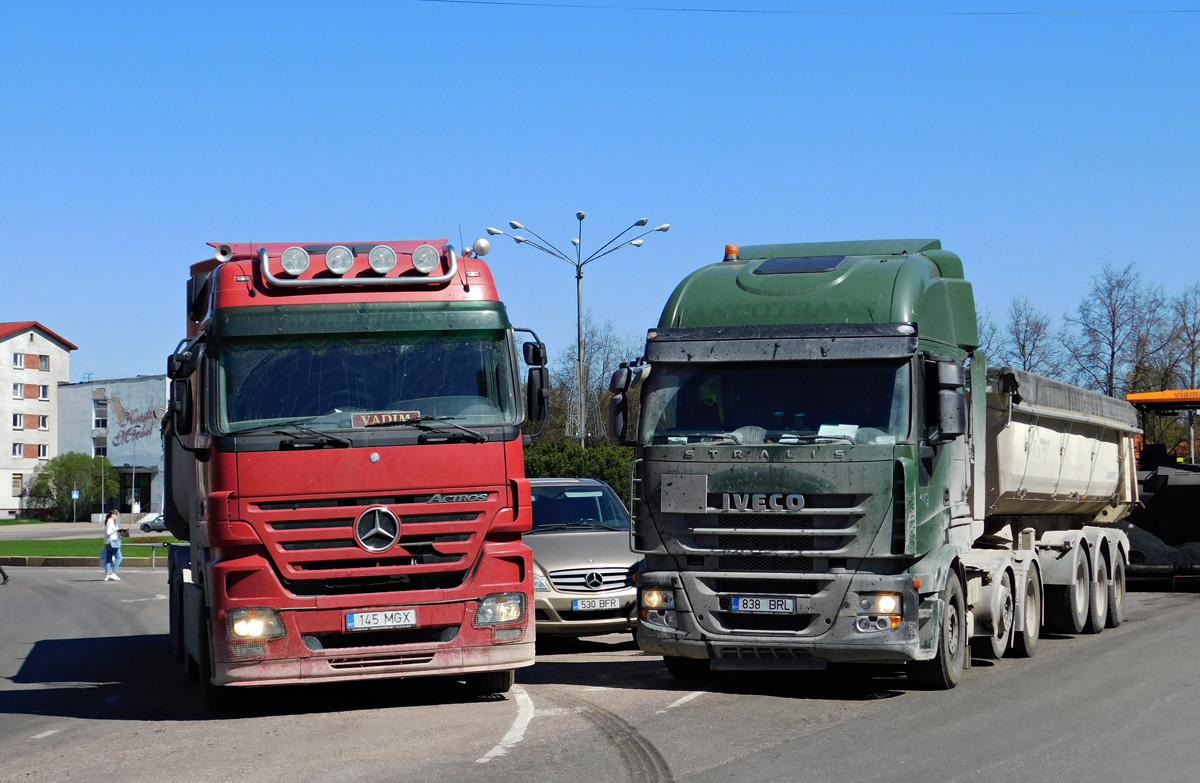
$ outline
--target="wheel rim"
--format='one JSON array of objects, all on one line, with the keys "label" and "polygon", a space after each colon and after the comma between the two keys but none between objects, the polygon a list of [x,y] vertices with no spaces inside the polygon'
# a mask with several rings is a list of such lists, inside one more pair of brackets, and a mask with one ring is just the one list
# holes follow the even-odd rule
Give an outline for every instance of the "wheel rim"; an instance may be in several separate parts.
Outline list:
[{"label": "wheel rim", "polygon": [[947,658],[956,664],[959,654],[960,624],[960,606],[959,601],[955,600],[950,603],[950,611],[946,621],[946,632]]},{"label": "wheel rim", "polygon": [[1029,578],[1026,583],[1024,615],[1025,633],[1027,638],[1037,638],[1040,628],[1040,604],[1038,586],[1033,578]]},{"label": "wheel rim", "polygon": [[1011,585],[1011,578],[1006,572],[1002,585],[1001,607],[996,629],[996,639],[1001,640],[1006,639],[1014,625],[1015,603]]},{"label": "wheel rim", "polygon": [[1074,601],[1074,608],[1077,615],[1081,615],[1086,611],[1088,603],[1088,576],[1085,562],[1081,559],[1077,566]]}]

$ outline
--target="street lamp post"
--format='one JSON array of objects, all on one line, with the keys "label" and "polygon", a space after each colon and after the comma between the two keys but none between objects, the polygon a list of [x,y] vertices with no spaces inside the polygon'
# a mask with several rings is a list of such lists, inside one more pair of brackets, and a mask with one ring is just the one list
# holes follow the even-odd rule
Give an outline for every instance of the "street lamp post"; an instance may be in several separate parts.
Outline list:
[{"label": "street lamp post", "polygon": [[667,232],[671,224],[665,223],[615,245],[613,244],[636,228],[648,225],[648,218],[640,218],[587,257],[582,257],[581,243],[582,239],[582,223],[585,218],[585,212],[579,211],[575,214],[578,221],[577,237],[571,240],[575,250],[574,259],[516,220],[509,221],[510,229],[525,231],[537,238],[537,242],[519,234],[510,234],[497,228],[489,227],[485,230],[491,235],[510,236],[517,244],[526,244],[572,265],[575,269],[577,293],[577,345],[576,368],[578,432],[581,449],[586,447],[586,413],[584,387],[582,282],[584,266],[626,246],[640,247],[644,242],[643,237],[653,232]]}]

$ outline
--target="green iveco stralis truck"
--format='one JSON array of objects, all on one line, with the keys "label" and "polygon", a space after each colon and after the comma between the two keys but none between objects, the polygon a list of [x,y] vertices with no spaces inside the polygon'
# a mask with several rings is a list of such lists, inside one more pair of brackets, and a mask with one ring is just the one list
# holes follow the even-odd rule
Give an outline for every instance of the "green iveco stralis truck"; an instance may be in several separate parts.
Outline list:
[{"label": "green iveco stralis truck", "polygon": [[[1137,501],[1131,439],[1137,425],[1132,408],[1124,402],[1009,367],[989,368],[979,347],[973,295],[959,258],[933,239],[727,247],[725,259],[691,273],[677,286],[648,337],[644,356],[613,374],[610,434],[635,446],[631,547],[645,556],[645,572],[638,578],[641,649],[663,654],[670,673],[685,680],[705,677],[713,670],[820,669],[830,662],[903,663],[912,678],[932,688],[953,688],[969,660],[968,643],[981,656],[1033,655],[1044,623],[1058,632],[1094,632],[1121,623],[1128,540],[1113,524]],[[627,434],[630,389],[641,387],[637,437]]]}]

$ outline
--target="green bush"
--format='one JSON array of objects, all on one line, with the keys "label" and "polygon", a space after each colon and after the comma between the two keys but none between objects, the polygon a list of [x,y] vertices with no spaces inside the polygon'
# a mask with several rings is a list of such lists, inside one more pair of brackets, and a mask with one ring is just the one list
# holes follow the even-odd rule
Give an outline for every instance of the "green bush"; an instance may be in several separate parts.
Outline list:
[{"label": "green bush", "polygon": [[554,440],[538,440],[525,449],[525,470],[528,478],[589,478],[601,480],[612,486],[624,503],[628,506],[633,449],[616,445],[608,441],[602,441],[583,450],[575,440],[558,439]]}]

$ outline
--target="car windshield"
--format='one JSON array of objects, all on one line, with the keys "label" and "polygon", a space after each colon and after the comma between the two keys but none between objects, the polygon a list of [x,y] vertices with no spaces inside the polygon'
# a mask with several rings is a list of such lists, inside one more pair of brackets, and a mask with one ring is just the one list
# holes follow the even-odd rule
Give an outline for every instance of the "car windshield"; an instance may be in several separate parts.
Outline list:
[{"label": "car windshield", "polygon": [[908,437],[910,416],[910,365],[896,362],[850,363],[814,363],[740,364],[656,364],[643,394],[642,441],[647,444],[726,443],[740,444],[845,442],[850,443],[895,443]]},{"label": "car windshield", "polygon": [[607,486],[592,486],[534,485],[532,489],[533,531],[557,529],[629,530],[629,519],[624,508]]},{"label": "car windshield", "polygon": [[228,434],[263,428],[297,426],[316,430],[356,428],[419,418],[453,420],[470,426],[516,423],[516,409],[511,357],[504,331],[441,331],[374,334],[334,334],[226,339],[221,345],[219,355],[219,429]]}]

